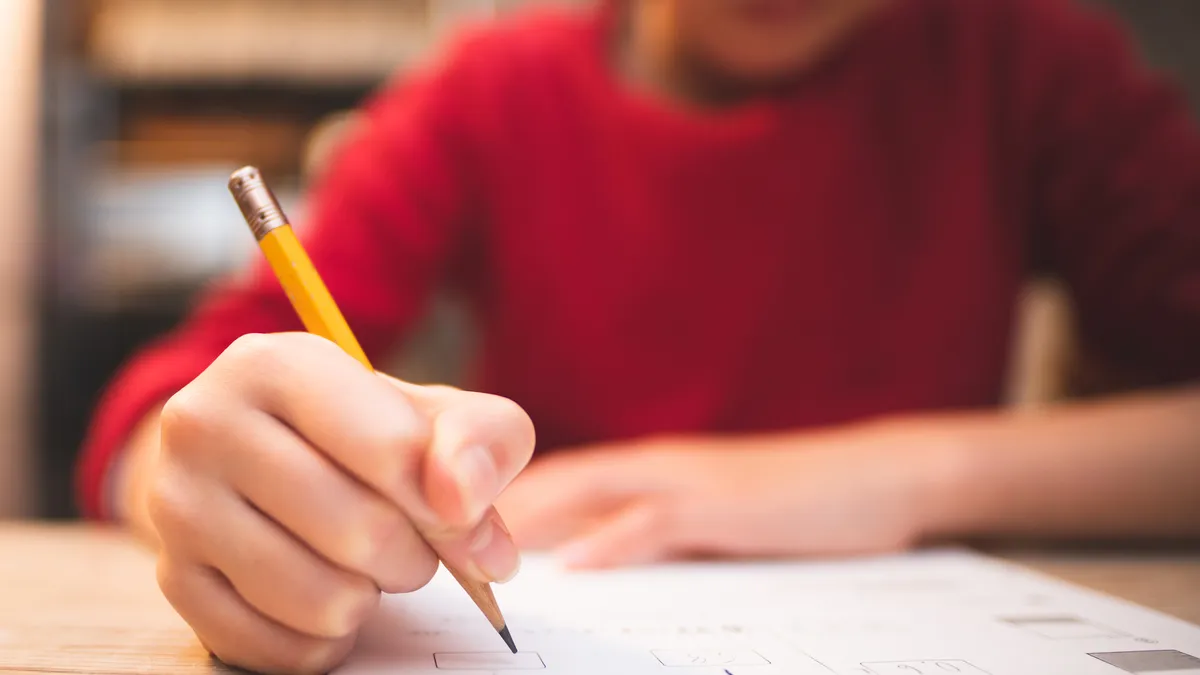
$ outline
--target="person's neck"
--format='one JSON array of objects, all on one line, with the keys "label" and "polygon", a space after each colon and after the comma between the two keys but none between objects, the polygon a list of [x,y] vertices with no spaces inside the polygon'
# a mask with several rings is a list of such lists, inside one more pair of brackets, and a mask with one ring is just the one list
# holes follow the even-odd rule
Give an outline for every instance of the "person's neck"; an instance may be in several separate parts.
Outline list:
[{"label": "person's neck", "polygon": [[615,67],[627,84],[688,107],[715,110],[731,107],[750,99],[758,92],[752,87],[722,77],[703,65],[680,45],[675,35],[671,19],[662,3],[631,2],[626,4],[617,26],[617,33],[614,45]]}]

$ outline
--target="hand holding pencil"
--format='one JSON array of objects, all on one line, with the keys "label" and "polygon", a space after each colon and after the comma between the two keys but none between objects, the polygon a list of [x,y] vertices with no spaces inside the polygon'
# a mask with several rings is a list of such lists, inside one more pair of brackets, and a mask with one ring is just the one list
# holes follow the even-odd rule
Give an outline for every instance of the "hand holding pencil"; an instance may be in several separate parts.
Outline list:
[{"label": "hand holding pencil", "polygon": [[511,641],[488,583],[510,579],[518,567],[518,552],[491,503],[529,460],[534,442],[532,424],[520,408],[504,398],[450,388],[416,386],[376,373],[363,356],[295,239],[278,235],[260,244],[310,333],[248,335],[235,342],[203,373],[167,402],[161,416],[161,450],[147,479],[147,505],[160,541],[159,581],[165,595],[213,655],[230,664],[261,672],[323,672],[339,664],[352,648],[357,632],[384,592],[411,592],[428,582],[442,560],[481,610],[480,629],[494,628]]}]

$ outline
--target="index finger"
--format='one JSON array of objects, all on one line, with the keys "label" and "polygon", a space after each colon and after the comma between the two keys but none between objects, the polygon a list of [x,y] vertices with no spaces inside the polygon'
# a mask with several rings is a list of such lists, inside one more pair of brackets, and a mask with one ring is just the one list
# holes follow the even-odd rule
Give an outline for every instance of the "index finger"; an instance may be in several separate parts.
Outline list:
[{"label": "index finger", "polygon": [[399,506],[423,530],[467,530],[482,517],[493,500],[527,462],[533,447],[532,423],[518,406],[503,398],[439,388],[401,387],[369,370],[326,339],[306,333],[243,336],[227,351],[228,359],[210,376],[231,378],[260,409],[287,424],[349,474]]}]

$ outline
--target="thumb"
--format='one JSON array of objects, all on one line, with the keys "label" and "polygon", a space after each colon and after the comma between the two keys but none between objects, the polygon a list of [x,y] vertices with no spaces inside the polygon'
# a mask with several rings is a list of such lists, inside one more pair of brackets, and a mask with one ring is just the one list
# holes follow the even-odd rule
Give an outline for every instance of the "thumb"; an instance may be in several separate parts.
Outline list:
[{"label": "thumb", "polygon": [[667,557],[671,552],[665,509],[660,504],[647,500],[637,500],[627,507],[616,512],[614,516],[601,522],[591,531],[569,542],[559,549],[558,556],[567,567],[573,569],[601,568],[645,564],[659,561]]},{"label": "thumb", "polygon": [[531,419],[519,405],[503,397],[438,385],[430,386],[415,385],[381,373],[385,380],[405,393],[409,399],[431,422],[432,434],[420,481],[425,501],[446,529],[460,532],[480,522],[506,487],[526,466],[531,459],[535,444],[535,432]]}]

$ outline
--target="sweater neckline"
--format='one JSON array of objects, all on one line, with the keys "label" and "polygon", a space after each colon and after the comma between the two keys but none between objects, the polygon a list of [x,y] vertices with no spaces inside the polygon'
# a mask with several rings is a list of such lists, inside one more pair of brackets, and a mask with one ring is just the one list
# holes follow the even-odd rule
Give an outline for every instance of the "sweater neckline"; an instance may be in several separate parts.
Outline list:
[{"label": "sweater neckline", "polygon": [[650,92],[638,89],[625,82],[611,63],[612,40],[618,28],[618,9],[614,1],[601,2],[593,10],[585,38],[585,70],[606,101],[624,115],[664,133],[680,133],[694,138],[735,141],[744,141],[769,137],[781,128],[791,109],[820,99],[835,87],[838,72],[847,67],[864,30],[802,75],[792,84],[774,95],[755,98],[720,110],[705,110],[686,106]]}]

